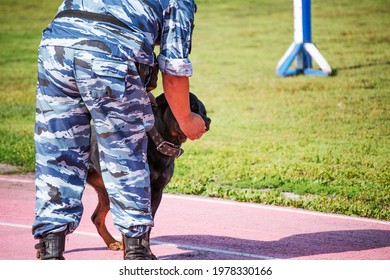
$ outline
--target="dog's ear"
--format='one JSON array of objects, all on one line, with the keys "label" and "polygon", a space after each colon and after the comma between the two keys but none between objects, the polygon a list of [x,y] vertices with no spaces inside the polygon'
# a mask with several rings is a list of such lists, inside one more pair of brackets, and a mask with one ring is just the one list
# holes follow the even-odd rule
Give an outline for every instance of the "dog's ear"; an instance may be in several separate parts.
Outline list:
[{"label": "dog's ear", "polygon": [[165,97],[164,93],[163,93],[156,98],[157,106],[164,105],[162,104],[167,104],[167,101]]},{"label": "dog's ear", "polygon": [[[165,97],[165,94],[163,93],[156,98],[157,105],[163,104],[167,103],[167,101]],[[190,100],[194,99],[194,100],[198,101],[198,98],[194,94],[190,92],[189,95],[190,93]]]}]

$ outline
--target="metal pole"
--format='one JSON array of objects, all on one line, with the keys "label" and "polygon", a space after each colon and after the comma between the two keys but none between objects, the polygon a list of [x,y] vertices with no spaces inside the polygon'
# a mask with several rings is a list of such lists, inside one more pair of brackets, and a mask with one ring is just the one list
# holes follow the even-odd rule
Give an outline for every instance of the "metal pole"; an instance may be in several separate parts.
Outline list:
[{"label": "metal pole", "polygon": [[[302,74],[308,75],[327,76],[331,74],[332,70],[330,66],[314,44],[312,43],[311,24],[311,0],[293,0],[294,22],[294,41],[283,56],[278,63],[276,71],[278,75],[285,77],[288,76]],[[321,69],[321,70],[312,69],[312,57]],[[296,69],[288,69],[295,60],[296,65]]]}]

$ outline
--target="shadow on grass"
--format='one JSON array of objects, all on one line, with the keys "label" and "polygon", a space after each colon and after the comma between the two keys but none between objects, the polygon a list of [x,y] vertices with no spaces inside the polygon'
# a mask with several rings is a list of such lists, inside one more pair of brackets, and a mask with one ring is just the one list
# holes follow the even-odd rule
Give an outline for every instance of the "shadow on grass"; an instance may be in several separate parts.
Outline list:
[{"label": "shadow on grass", "polygon": [[381,66],[390,65],[390,61],[383,61],[385,62],[380,62],[363,64],[359,64],[343,67],[338,68],[334,69],[332,69],[332,75],[330,76],[335,76],[337,75],[339,71],[351,70],[365,68],[377,66]]}]

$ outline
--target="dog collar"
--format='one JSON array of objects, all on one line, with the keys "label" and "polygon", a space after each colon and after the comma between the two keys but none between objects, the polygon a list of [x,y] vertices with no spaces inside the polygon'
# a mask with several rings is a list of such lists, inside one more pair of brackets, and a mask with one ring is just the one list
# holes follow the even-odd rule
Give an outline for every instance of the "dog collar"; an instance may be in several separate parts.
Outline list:
[{"label": "dog collar", "polygon": [[155,126],[153,126],[151,130],[148,131],[148,133],[155,145],[157,150],[164,155],[177,158],[181,156],[184,152],[184,150],[178,145],[172,143],[163,139],[162,137]]}]

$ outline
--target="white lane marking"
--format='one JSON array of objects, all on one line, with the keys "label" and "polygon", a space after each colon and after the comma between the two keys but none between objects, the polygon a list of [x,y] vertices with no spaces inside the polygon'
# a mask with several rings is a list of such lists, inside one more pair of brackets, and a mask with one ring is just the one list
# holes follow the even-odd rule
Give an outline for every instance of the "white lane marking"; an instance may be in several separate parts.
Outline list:
[{"label": "white lane marking", "polygon": [[[270,210],[282,212],[293,213],[307,215],[326,217],[339,219],[346,220],[363,222],[377,224],[381,224],[385,225],[390,226],[390,222],[386,221],[372,219],[366,218],[349,216],[337,214],[325,213],[293,208],[283,207],[242,202],[225,200],[216,198],[209,198],[197,197],[185,195],[176,195],[165,193],[163,197],[174,199],[184,200],[191,201],[204,202],[217,204],[234,206],[255,208],[260,209]],[[16,182],[23,183],[34,183],[34,179],[17,179],[6,177],[0,177],[0,181]]]},{"label": "white lane marking", "polygon": [[[182,249],[198,251],[205,251],[215,253],[245,257],[259,259],[269,260],[278,259],[273,257],[262,255],[253,254],[226,250],[215,249],[207,247],[202,247],[183,244],[171,243],[154,240],[150,240],[152,245],[162,245],[174,247],[178,249]],[[30,226],[21,224],[10,223],[4,222],[0,222],[0,226],[4,226],[20,228],[31,229],[31,224]],[[93,233],[81,231],[76,231],[72,234],[75,234],[96,237],[101,237],[97,233]],[[113,236],[117,239],[120,239],[120,236]]]},{"label": "white lane marking", "polygon": [[0,177],[0,181],[12,182],[27,183],[34,183],[34,180],[32,179],[20,179],[8,178]]}]

